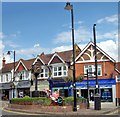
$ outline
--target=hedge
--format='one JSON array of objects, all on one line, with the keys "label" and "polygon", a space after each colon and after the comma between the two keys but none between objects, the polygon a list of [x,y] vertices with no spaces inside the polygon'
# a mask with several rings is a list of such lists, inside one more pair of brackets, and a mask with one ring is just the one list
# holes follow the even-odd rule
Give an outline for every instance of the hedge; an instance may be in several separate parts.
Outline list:
[{"label": "hedge", "polygon": [[46,105],[50,105],[51,101],[49,98],[45,97],[30,97],[26,96],[22,98],[15,98],[11,99],[11,104],[35,104]]},{"label": "hedge", "polygon": [[[15,98],[11,99],[11,104],[21,104],[28,105],[33,104],[37,104],[45,106],[47,106],[51,104],[51,99],[46,97],[32,97],[26,96],[22,98]],[[73,97],[67,97],[62,99],[64,99],[64,105],[73,105],[74,99]],[[82,103],[86,103],[86,99],[82,97],[78,97],[80,98],[77,98],[77,104],[80,104],[82,101]]]},{"label": "hedge", "polygon": [[[74,102],[74,98],[72,97],[66,97],[68,98],[64,98],[64,104],[67,105],[73,105]],[[81,97],[77,97],[76,102],[77,100],[77,104],[84,103],[88,102],[87,101],[85,98]]]}]

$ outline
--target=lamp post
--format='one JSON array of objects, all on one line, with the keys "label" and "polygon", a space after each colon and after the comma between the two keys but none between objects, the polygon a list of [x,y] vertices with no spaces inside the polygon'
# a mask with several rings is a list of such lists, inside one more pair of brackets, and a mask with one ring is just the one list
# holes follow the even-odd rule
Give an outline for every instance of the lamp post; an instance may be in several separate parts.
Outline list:
[{"label": "lamp post", "polygon": [[[7,55],[10,55],[12,52],[14,56],[14,64],[13,77],[13,84],[15,80],[15,50],[11,51],[9,51],[8,50]],[[15,97],[14,92],[13,90],[13,99]]]},{"label": "lamp post", "polygon": [[96,46],[96,31],[95,30],[96,24],[94,24],[93,26],[93,30],[94,44],[95,58],[95,69],[96,83],[95,95],[94,100],[95,98],[94,103],[94,109],[96,110],[100,110],[101,108],[101,103],[99,91],[98,81],[97,68],[97,56],[96,51],[97,53]]},{"label": "lamp post", "polygon": [[32,96],[35,97],[39,97],[39,93],[38,89],[37,84],[38,83],[37,78],[41,71],[41,65],[39,61],[37,60],[33,66],[32,64],[32,73],[34,74],[35,78],[35,91],[32,92]]},{"label": "lamp post", "polygon": [[75,72],[75,56],[74,43],[74,23],[73,10],[73,5],[70,5],[70,2],[67,2],[65,8],[63,9],[70,10],[71,11],[71,15],[72,27],[72,39],[73,53],[73,91],[74,95],[73,93],[74,99],[73,111],[77,111],[77,108],[76,103],[77,105],[76,101],[77,103],[76,98],[76,85]]}]

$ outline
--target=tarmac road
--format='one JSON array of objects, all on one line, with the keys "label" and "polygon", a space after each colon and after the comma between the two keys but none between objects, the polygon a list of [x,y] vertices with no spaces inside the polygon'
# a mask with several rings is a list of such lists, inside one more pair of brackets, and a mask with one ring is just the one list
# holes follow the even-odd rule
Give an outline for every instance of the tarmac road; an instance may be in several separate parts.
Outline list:
[{"label": "tarmac road", "polygon": [[[17,117],[21,116],[19,117],[23,116],[27,116],[28,114],[28,116],[32,115],[30,116],[37,115],[39,114],[32,114],[20,112],[12,111],[4,109],[7,105],[9,103],[6,101],[0,101],[0,106],[1,104],[0,109],[0,115],[7,117],[7,116],[10,117],[8,116],[14,117],[14,116]],[[40,114],[39,115],[40,117]],[[15,115],[16,115],[17,116],[15,116]]]},{"label": "tarmac road", "polygon": [[[38,117],[73,117],[73,115],[55,115],[41,114],[34,114],[22,112],[18,112],[14,111],[10,110],[12,111],[4,109],[4,107],[6,107],[8,103],[9,102],[4,101],[0,101],[0,105],[2,105],[0,108],[0,110],[2,117],[35,117],[33,116]],[[75,114],[77,115],[74,114],[74,117],[84,117],[82,116],[87,117],[102,117],[100,116],[105,117],[120,117],[120,115],[118,115],[118,111],[114,111],[116,112],[112,112],[108,115],[79,115]]]}]

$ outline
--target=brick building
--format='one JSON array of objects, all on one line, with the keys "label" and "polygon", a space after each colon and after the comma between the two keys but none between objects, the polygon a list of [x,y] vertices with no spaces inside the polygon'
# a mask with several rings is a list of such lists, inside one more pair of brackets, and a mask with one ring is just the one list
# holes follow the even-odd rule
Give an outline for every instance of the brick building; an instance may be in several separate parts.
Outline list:
[{"label": "brick building", "polygon": [[[115,102],[116,94],[117,94],[116,87],[116,81],[115,79],[118,74],[119,74],[119,70],[117,70],[116,65],[116,61],[106,53],[100,48],[97,45],[97,68],[99,91],[101,96],[101,100],[104,101],[110,101]],[[94,49],[94,43],[92,42],[90,42],[81,52],[76,58],[75,60],[76,62],[76,76],[82,75],[84,78],[82,82],[78,82],[76,83],[77,89],[81,96],[85,97],[86,98],[88,97],[87,82],[87,76],[86,78],[87,71],[88,69],[88,77],[89,95],[89,100],[93,101],[94,100],[93,96],[94,98],[95,91],[96,79],[94,74],[95,70]],[[118,91],[118,88],[117,89]]]},{"label": "brick building", "polygon": [[[67,50],[69,51],[57,52],[56,52],[52,54],[45,54],[43,53],[39,55],[35,58],[34,59],[26,60],[21,59],[15,63],[15,78],[16,84],[14,83],[13,82],[13,72],[14,64],[12,63],[5,64],[5,58],[3,58],[3,66],[1,70],[2,71],[0,75],[0,89],[3,89],[3,92],[9,99],[15,97],[20,97],[21,95],[25,96],[26,95],[31,95],[31,92],[34,91],[35,87],[34,82],[34,76],[31,72],[31,66],[35,64],[36,61],[39,61],[41,64],[41,72],[38,77],[38,90],[41,91],[48,89],[52,91],[59,91],[60,95],[67,97],[68,96],[72,96],[73,89],[71,79],[69,79],[73,72],[72,69],[72,50]],[[119,66],[119,62],[117,65],[115,60],[106,53],[100,48],[97,45],[97,50],[98,72],[98,79],[99,89],[101,96],[101,100],[104,101],[111,101],[115,102],[115,98],[120,98],[119,90],[120,86],[120,82],[116,82],[118,81],[115,79],[119,79],[119,75],[120,71]],[[94,63],[95,65],[94,58],[94,44],[95,43],[91,42],[87,44],[87,45],[81,52],[81,50],[76,44],[75,47],[75,57],[76,77],[81,76],[84,78],[82,82],[76,82],[77,94],[77,96],[82,96],[86,98],[88,97],[87,88],[87,81],[86,72],[92,72],[92,74],[89,74],[88,85],[89,83],[89,98],[90,100],[94,100],[95,87],[96,79],[94,74],[95,68]],[[15,84],[16,86],[17,87],[11,87]],[[31,80],[33,83],[33,85],[31,85]]]}]

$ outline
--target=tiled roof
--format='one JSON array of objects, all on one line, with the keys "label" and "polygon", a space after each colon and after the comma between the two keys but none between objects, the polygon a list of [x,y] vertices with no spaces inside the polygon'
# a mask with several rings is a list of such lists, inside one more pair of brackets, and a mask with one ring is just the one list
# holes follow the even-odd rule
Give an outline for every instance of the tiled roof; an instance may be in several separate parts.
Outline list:
[{"label": "tiled roof", "polygon": [[58,52],[56,53],[66,62],[71,62],[72,58],[72,50],[68,50],[70,51]]},{"label": "tiled roof", "polygon": [[45,64],[49,64],[48,63],[54,54],[57,53],[59,56],[60,57],[66,62],[70,62],[72,58],[72,50],[67,50],[69,51],[57,52],[56,52],[52,54],[45,54],[43,53],[39,55],[39,56]]},{"label": "tiled roof", "polygon": [[[14,70],[14,63],[7,63],[7,65],[6,63],[2,69],[1,68],[2,73],[10,72],[13,68]],[[15,64],[15,67],[18,63],[17,61]]]},{"label": "tiled roof", "polygon": [[40,57],[45,64],[49,64],[48,63],[53,55],[54,54],[41,54]]},{"label": "tiled roof", "polygon": [[120,62],[117,62],[116,65],[116,69],[120,71]]},{"label": "tiled roof", "polygon": [[[39,55],[40,59],[46,64],[48,64],[51,59],[54,55],[55,53],[65,62],[71,62],[72,60],[72,50],[68,50],[68,51],[57,52],[50,54],[45,54],[43,53]],[[18,66],[19,62],[21,61],[28,70],[30,70],[32,65],[34,62],[36,58],[31,59],[27,60],[21,59],[15,63],[15,66]],[[8,72],[12,70],[14,67],[14,63],[7,63],[9,64],[5,64],[5,66],[1,69],[2,71],[2,73]]]},{"label": "tiled roof", "polygon": [[27,69],[30,70],[32,65],[35,60],[35,58],[27,60],[21,59],[19,61],[21,60]]},{"label": "tiled roof", "polygon": [[[27,60],[25,60],[21,59],[15,63],[15,68],[17,66],[20,61],[21,60],[27,69],[30,70],[33,62],[34,62],[35,58]],[[9,63],[5,64],[5,65],[1,70],[2,73],[10,72],[13,68],[14,70],[14,63]]]}]

